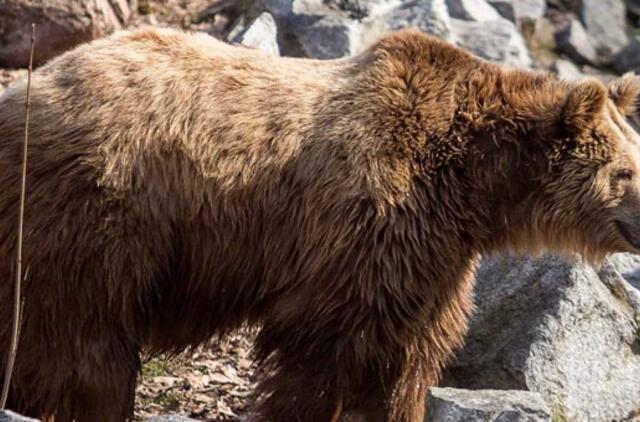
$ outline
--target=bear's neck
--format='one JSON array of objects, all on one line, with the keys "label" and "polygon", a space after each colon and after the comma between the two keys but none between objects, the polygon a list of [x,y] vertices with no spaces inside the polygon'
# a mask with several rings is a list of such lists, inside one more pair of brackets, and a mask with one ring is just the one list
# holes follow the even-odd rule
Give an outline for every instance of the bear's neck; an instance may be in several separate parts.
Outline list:
[{"label": "bear's neck", "polygon": [[467,140],[464,164],[464,170],[473,184],[470,202],[478,208],[478,231],[486,234],[480,243],[481,253],[501,252],[507,250],[538,250],[543,239],[537,239],[531,228],[534,224],[532,213],[540,187],[541,176],[548,170],[550,141],[556,137],[557,123],[568,86],[548,76],[527,71],[506,71],[488,64],[487,68],[471,69],[456,89],[457,112],[454,125],[457,136]]}]

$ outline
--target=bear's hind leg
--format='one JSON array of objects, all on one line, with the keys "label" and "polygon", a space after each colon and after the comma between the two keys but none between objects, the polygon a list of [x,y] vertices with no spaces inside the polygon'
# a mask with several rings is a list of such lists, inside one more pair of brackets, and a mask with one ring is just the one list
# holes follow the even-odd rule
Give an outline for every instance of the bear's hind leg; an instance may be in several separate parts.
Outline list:
[{"label": "bear's hind leg", "polygon": [[123,421],[130,420],[133,416],[136,381],[140,368],[139,348],[130,342],[122,341],[112,341],[102,352],[95,353],[96,348],[105,347],[99,344],[79,360],[75,366],[71,389],[61,400],[56,413],[55,422],[75,421],[79,422],[102,421]]},{"label": "bear's hind leg", "polygon": [[139,348],[135,343],[102,332],[102,341],[88,344],[83,343],[81,348],[74,347],[74,338],[34,343],[28,332],[21,340],[12,380],[8,408],[28,416],[48,420],[53,417],[56,422],[92,422],[96,421],[117,422],[128,420],[132,417],[136,382],[140,367]]}]

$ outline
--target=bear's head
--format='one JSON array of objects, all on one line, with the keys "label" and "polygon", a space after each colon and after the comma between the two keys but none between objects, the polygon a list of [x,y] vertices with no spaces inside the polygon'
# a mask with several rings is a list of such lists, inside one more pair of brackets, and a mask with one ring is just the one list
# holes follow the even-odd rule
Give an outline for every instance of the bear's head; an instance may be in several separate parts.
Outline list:
[{"label": "bear's head", "polygon": [[535,232],[542,234],[541,242],[555,250],[567,252],[579,252],[591,262],[600,262],[605,255],[616,252],[640,253],[640,137],[626,120],[626,116],[632,113],[640,90],[640,79],[630,74],[612,83],[608,87],[596,80],[586,80],[568,87],[556,117],[561,117],[553,139],[548,140],[544,163],[546,170],[541,178],[532,215]]}]

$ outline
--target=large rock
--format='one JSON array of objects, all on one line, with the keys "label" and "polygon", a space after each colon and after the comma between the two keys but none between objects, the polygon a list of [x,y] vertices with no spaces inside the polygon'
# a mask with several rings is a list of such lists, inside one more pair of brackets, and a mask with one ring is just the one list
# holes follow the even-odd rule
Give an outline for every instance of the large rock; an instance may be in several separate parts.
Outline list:
[{"label": "large rock", "polygon": [[625,6],[623,0],[580,0],[579,15],[586,30],[601,59],[605,62],[609,62],[613,56],[623,49],[628,40],[625,30],[626,25]]},{"label": "large rock", "polygon": [[618,73],[624,73],[630,71],[635,71],[636,73],[640,73],[640,36],[634,36],[624,49],[615,56],[613,66]]},{"label": "large rock", "polygon": [[457,19],[476,21],[482,21],[495,20],[500,18],[500,16],[496,10],[488,3],[484,0],[447,0],[447,4],[450,16]]},{"label": "large rock", "polygon": [[164,415],[160,416],[156,416],[145,420],[145,422],[197,422],[197,420],[183,416],[177,415]]},{"label": "large rock", "polygon": [[479,390],[475,391],[447,388],[432,388],[429,393],[427,399],[425,417],[425,422],[487,422],[491,421],[500,422],[551,422],[551,416],[548,408],[539,394],[522,391],[513,391]]},{"label": "large rock", "polygon": [[640,291],[640,258],[628,255],[618,255],[609,260],[600,272],[581,262],[569,263],[559,258],[545,257],[537,260],[504,257],[486,260],[478,271],[476,291],[477,310],[472,319],[466,345],[445,375],[445,385],[476,389],[513,389],[539,392],[555,411],[570,420],[601,422],[616,420],[629,420],[640,409]]},{"label": "large rock", "polygon": [[279,56],[280,54],[277,39],[277,30],[275,22],[272,16],[269,13],[265,12],[258,16],[248,28],[244,28],[238,31],[235,35],[231,37],[230,41],[254,48],[258,49],[268,54]]},{"label": "large rock", "polygon": [[36,419],[25,417],[11,411],[5,410],[0,410],[0,422],[40,422]]},{"label": "large rock", "polygon": [[36,23],[36,40],[34,62],[40,64],[52,57],[79,44],[104,35],[122,27],[129,17],[129,10],[126,0],[1,0],[0,5],[0,67],[27,67],[29,59],[31,23]]},{"label": "large rock", "polygon": [[556,41],[558,49],[576,62],[583,64],[593,64],[598,63],[598,55],[593,45],[582,24],[576,19],[572,19],[565,27],[565,28],[557,33]]},{"label": "large rock", "polygon": [[469,50],[473,53],[488,60],[514,67],[527,68],[532,64],[528,50],[522,37],[513,23],[503,18],[490,21],[477,22],[452,19],[452,26],[455,39],[459,45]]}]

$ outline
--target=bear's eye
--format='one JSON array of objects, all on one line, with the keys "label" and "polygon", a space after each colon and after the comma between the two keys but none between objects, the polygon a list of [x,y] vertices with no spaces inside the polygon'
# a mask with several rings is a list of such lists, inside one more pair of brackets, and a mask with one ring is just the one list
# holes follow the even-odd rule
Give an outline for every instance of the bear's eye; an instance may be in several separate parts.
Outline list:
[{"label": "bear's eye", "polygon": [[613,178],[616,180],[621,181],[628,181],[632,179],[634,175],[633,170],[629,169],[618,169],[620,170],[616,170],[613,174]]}]

